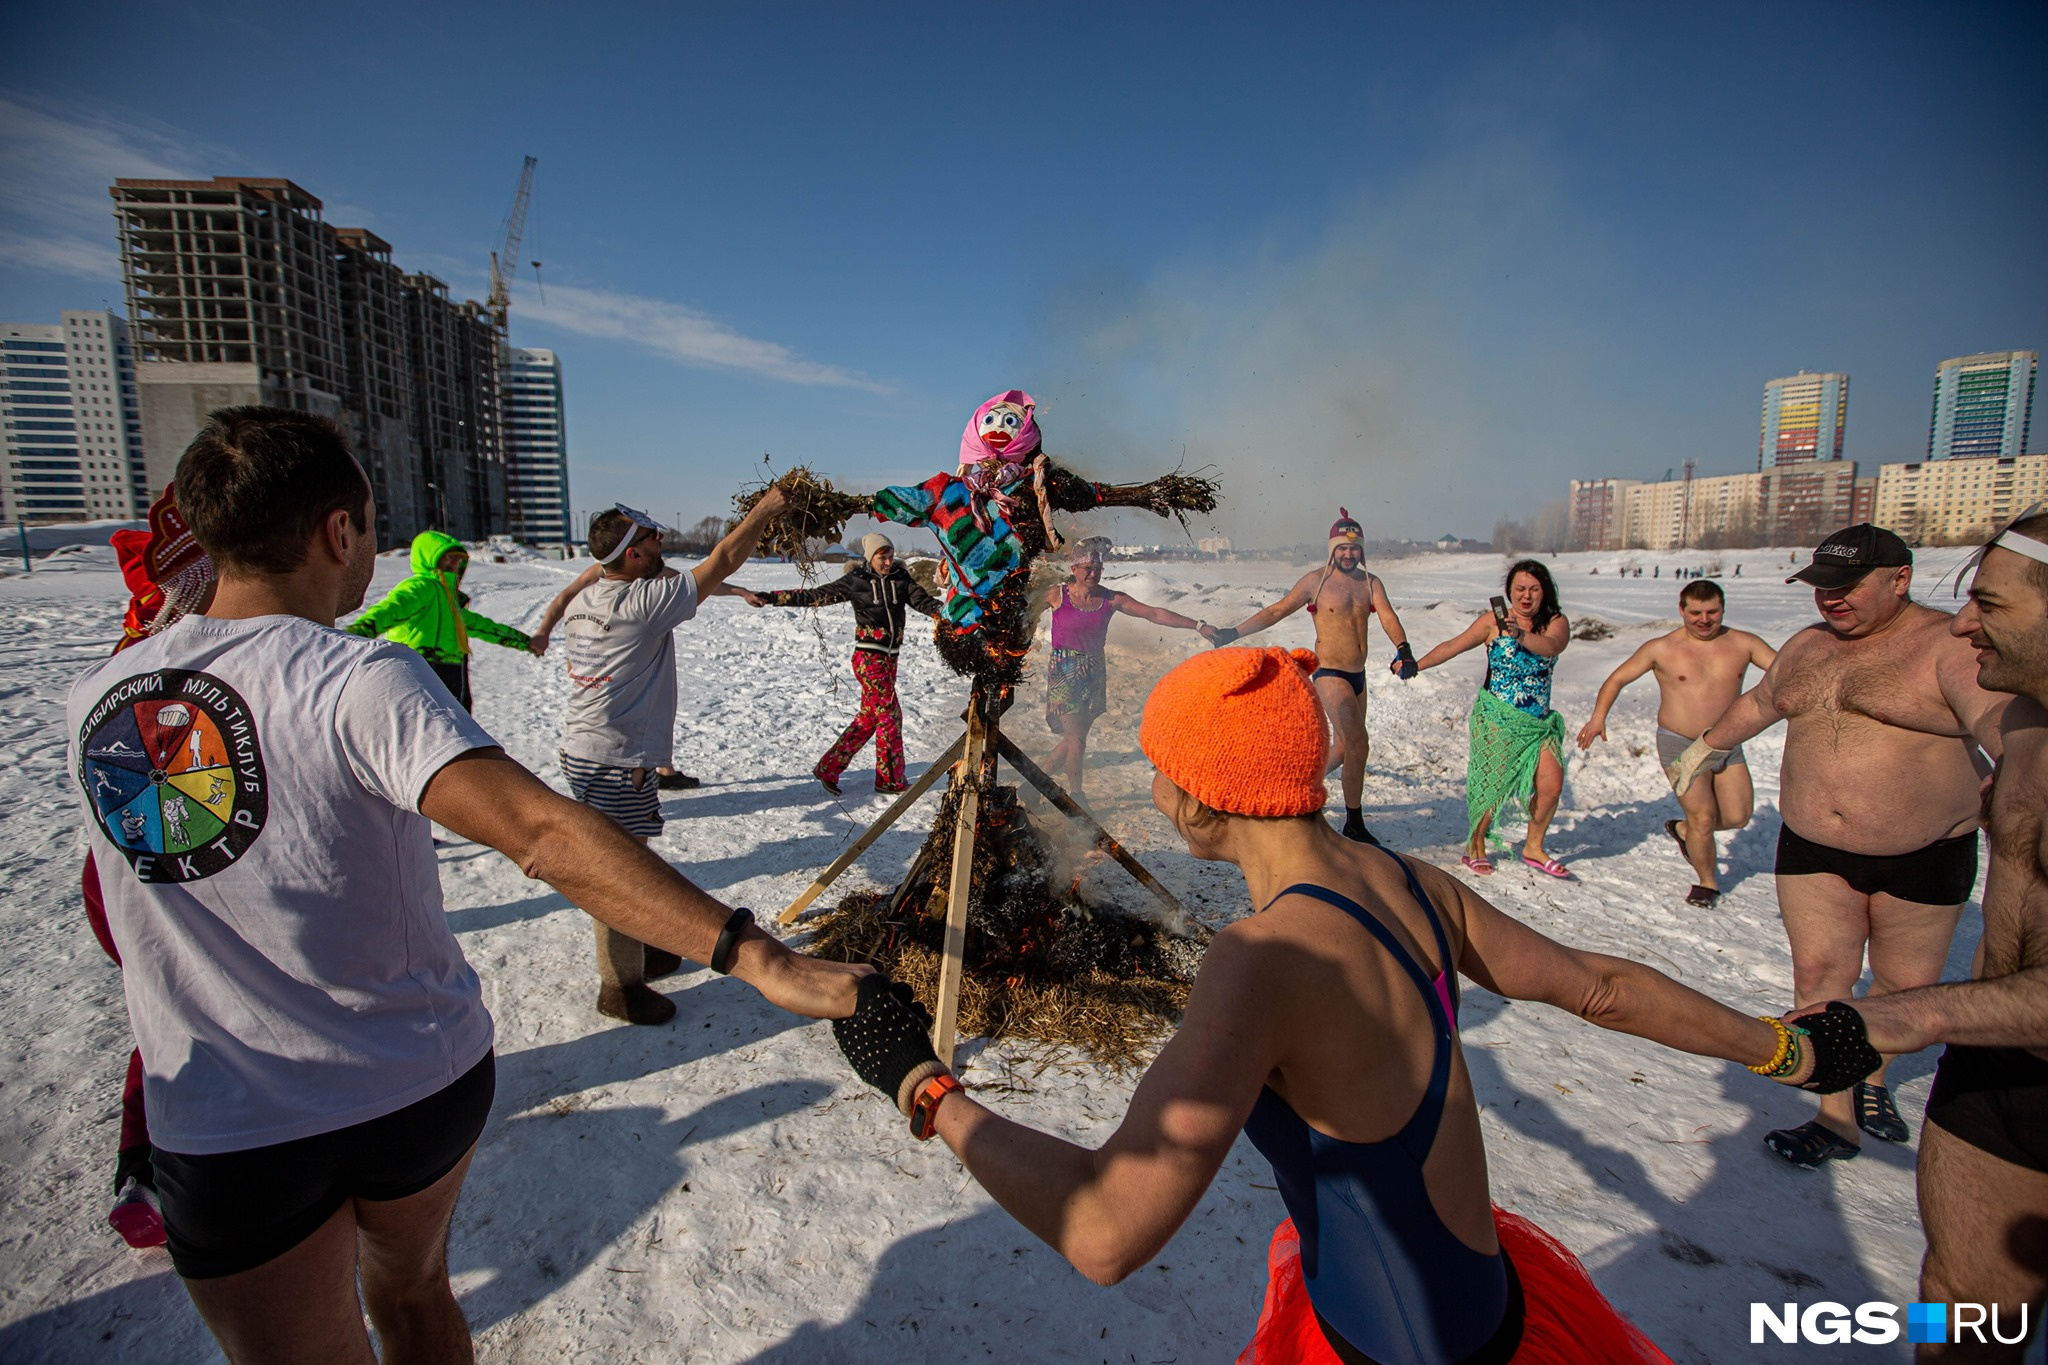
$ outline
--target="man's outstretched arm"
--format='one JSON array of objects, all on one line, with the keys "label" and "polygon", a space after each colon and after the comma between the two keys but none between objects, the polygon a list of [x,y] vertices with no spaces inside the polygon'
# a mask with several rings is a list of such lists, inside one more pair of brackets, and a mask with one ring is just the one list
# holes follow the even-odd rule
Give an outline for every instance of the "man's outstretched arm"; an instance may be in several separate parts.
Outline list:
[{"label": "man's outstretched arm", "polygon": [[699,599],[711,596],[730,574],[737,571],[753,554],[769,520],[787,506],[786,496],[779,487],[771,487],[731,532],[727,534],[705,559],[691,569]]},{"label": "man's outstretched arm", "polygon": [[1265,630],[1307,604],[1310,596],[1304,583],[1299,583],[1291,591],[1278,601],[1258,611],[1228,632],[1226,642]]},{"label": "man's outstretched arm", "polygon": [[1594,740],[1607,738],[1606,721],[1611,708],[1624,688],[1649,672],[1654,666],[1657,641],[1650,641],[1641,646],[1602,682],[1591,715],[1577,737],[1578,747],[1586,751]]},{"label": "man's outstretched arm", "polygon": [[543,649],[553,630],[559,623],[573,599],[602,575],[603,566],[593,563],[580,572],[548,605],[538,626],[531,634],[532,639],[541,643]]},{"label": "man's outstretched arm", "polygon": [[1729,750],[1761,733],[1782,718],[1777,708],[1773,690],[1775,666],[1767,670],[1756,686],[1742,694],[1698,737],[1716,750]]},{"label": "man's outstretched arm", "polygon": [[1991,979],[1933,985],[1848,1001],[1862,1015],[1871,1042],[1883,1053],[1901,1055],[1939,1044],[1958,1044],[1983,1047],[2048,1049],[2048,964]]},{"label": "man's outstretched arm", "polygon": [[[419,812],[465,838],[494,847],[516,862],[528,876],[545,881],[591,915],[628,936],[707,964],[733,910],[706,894],[603,815],[552,790],[497,748],[466,752],[437,771],[420,797]],[[853,1013],[857,981],[868,969],[796,955],[759,927],[749,927],[733,956],[731,974],[749,983],[775,1005],[810,1017],[839,1018]]]}]

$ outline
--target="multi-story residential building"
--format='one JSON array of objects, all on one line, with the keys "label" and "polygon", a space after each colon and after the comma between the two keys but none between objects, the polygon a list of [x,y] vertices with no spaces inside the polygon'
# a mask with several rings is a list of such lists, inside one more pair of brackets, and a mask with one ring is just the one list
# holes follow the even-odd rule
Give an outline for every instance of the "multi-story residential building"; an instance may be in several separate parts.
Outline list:
[{"label": "multi-story residential building", "polygon": [[1748,473],[1650,482],[1627,480],[1572,481],[1573,544],[1583,548],[1609,550],[1631,548],[1657,550],[1766,544],[1813,545],[1832,531],[1856,521],[1858,479],[1855,462],[1830,460]]},{"label": "multi-story residential building", "polygon": [[153,487],[168,480],[177,458],[213,408],[256,403],[322,413],[344,424],[373,482],[381,538],[396,543],[431,525],[472,541],[504,530],[506,505],[499,387],[505,349],[503,337],[481,305],[451,299],[446,285],[428,275],[405,275],[391,261],[391,247],[367,230],[329,227],[320,200],[289,180],[218,176],[211,181],[119,180],[112,186],[136,351],[141,418]]},{"label": "multi-story residential building", "polygon": [[1641,480],[1607,478],[1592,480],[1572,480],[1570,484],[1569,512],[1571,545],[1589,548],[1620,548],[1624,539],[1624,522],[1629,491],[1642,486]]},{"label": "multi-story residential building", "polygon": [[1847,374],[1800,372],[1796,375],[1767,381],[1764,393],[1757,470],[1805,462],[1843,459],[1849,382]]},{"label": "multi-story residential building", "polygon": [[550,349],[512,348],[504,399],[507,460],[506,480],[510,503],[510,533],[521,541],[536,545],[567,545],[576,538],[572,529],[566,451],[566,427],[563,376],[559,357]]},{"label": "multi-story residential building", "polygon": [[1931,460],[2020,456],[2026,451],[2038,355],[2033,349],[1985,353],[1944,360],[1937,369],[1927,458]]},{"label": "multi-story residential building", "polygon": [[4,447],[0,447],[0,520],[38,523],[140,518],[145,514],[154,487],[146,469],[132,355],[125,320],[108,311],[64,311],[58,325],[0,323],[0,427],[4,427]]},{"label": "multi-story residential building", "polygon": [[2048,453],[2021,456],[1961,458],[1883,465],[1878,475],[1873,520],[1913,542],[1962,543],[1986,538],[1994,528],[2032,505],[2048,499]]}]

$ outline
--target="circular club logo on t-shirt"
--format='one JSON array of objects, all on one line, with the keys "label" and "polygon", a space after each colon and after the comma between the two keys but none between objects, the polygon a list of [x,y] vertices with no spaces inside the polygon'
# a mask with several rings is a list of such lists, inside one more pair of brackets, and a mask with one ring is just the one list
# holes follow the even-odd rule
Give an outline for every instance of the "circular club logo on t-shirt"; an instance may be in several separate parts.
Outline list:
[{"label": "circular club logo on t-shirt", "polygon": [[266,783],[258,735],[248,706],[232,688],[207,673],[167,669],[127,678],[107,691],[88,713],[80,735],[80,780],[103,832],[125,854],[137,876],[145,882],[180,883],[212,876],[239,859],[262,832],[267,813]]}]

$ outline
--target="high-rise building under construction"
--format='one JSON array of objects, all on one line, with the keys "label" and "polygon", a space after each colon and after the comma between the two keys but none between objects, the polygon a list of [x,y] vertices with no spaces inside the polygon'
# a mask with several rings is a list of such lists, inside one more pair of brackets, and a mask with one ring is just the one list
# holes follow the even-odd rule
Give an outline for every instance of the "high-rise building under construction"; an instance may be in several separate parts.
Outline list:
[{"label": "high-rise building under construction", "polygon": [[2039,353],[2031,349],[1977,354],[1945,360],[1937,367],[1927,459],[1931,460],[1984,457],[2013,458],[2025,454]]},{"label": "high-rise building under construction", "polygon": [[1770,380],[1765,385],[1757,470],[1805,462],[1843,459],[1849,382],[1848,374],[1800,372],[1793,376]]},{"label": "high-rise building under construction", "polygon": [[481,304],[453,299],[446,285],[428,274],[405,274],[392,262],[390,245],[365,229],[330,227],[318,199],[287,179],[216,176],[212,181],[118,180],[111,189],[119,231],[149,484],[157,489],[170,479],[178,457],[213,408],[258,403],[320,413],[342,423],[373,482],[380,539],[392,544],[431,526],[471,540],[506,530],[508,508],[500,395],[505,340]]}]

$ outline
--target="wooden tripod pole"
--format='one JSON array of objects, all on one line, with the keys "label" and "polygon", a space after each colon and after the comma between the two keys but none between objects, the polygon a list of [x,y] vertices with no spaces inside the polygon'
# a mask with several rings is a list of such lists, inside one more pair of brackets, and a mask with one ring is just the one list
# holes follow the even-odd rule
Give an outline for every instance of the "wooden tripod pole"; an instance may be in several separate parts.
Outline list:
[{"label": "wooden tripod pole", "polygon": [[1131,855],[1069,794],[1006,736],[997,736],[998,753],[1063,813],[1090,835],[1095,844],[1116,861],[1200,937],[1207,938],[1207,931],[1189,917],[1178,899]]},{"label": "wooden tripod pole", "polygon": [[904,792],[813,881],[778,917],[778,924],[788,924],[794,920],[845,871],[884,832],[905,812],[918,801],[940,776],[948,771],[966,742],[964,735],[954,741],[908,789]]},{"label": "wooden tripod pole", "polygon": [[973,860],[983,762],[990,735],[995,732],[995,723],[985,717],[978,690],[968,709],[964,754],[958,767],[960,796],[948,891],[947,910],[932,1042],[938,1058],[950,1068],[954,1058],[959,1000],[964,973],[964,950],[969,906],[973,889]]}]

